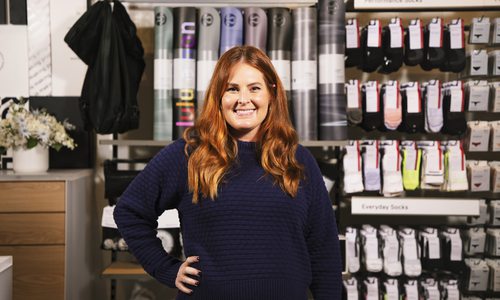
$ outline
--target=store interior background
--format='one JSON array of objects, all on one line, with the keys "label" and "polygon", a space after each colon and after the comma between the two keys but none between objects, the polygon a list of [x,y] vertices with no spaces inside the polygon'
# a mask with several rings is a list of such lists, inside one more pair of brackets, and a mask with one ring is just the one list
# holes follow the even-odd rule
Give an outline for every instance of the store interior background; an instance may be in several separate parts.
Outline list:
[{"label": "store interior background", "polygon": [[[186,4],[168,2],[161,4],[128,3],[123,1],[131,18],[137,27],[137,33],[143,45],[146,65],[137,97],[141,113],[140,125],[138,129],[119,135],[119,139],[136,139],[153,140],[153,81],[154,35],[154,5],[167,5],[173,7]],[[470,24],[473,17],[486,16],[491,18],[498,17],[498,11],[459,11],[447,12],[443,11],[395,12],[354,12],[352,10],[347,13],[346,18],[358,17],[360,26],[364,26],[371,18],[379,18],[383,24],[387,24],[391,17],[399,16],[405,27],[409,20],[418,17],[426,24],[432,17],[439,16],[446,22],[459,17],[463,19],[465,24]],[[399,80],[400,82],[415,81],[423,82],[432,79],[438,79],[445,81],[457,79],[457,75],[453,73],[445,73],[437,71],[425,72],[418,66],[414,67],[404,66],[397,72],[389,74],[365,73],[354,68],[346,69],[346,80],[353,79],[358,79],[362,82],[373,80],[384,82],[391,80]],[[97,135],[95,146],[95,213],[94,218],[100,220],[103,208],[108,204],[104,196],[104,177],[102,165],[104,160],[111,158],[113,154],[112,145],[99,145],[99,140],[113,139],[112,135]],[[153,280],[117,280],[116,299],[129,299],[133,289],[139,286],[153,292],[157,299],[175,299],[176,291],[163,286]],[[150,158],[160,149],[157,147],[147,147],[131,146],[129,147],[119,147],[117,155],[121,158]],[[100,278],[100,274],[96,274],[96,299],[110,299],[110,280]],[[102,269],[111,262],[111,252],[102,250],[101,252]],[[222,3],[237,7],[252,6],[251,2],[246,3],[242,1],[235,2],[227,0]],[[303,4],[295,4],[291,0],[286,3],[282,1],[276,2],[282,4],[277,6],[286,6],[292,8]],[[134,260],[128,253],[120,253],[118,259],[123,260]],[[64,6],[57,6],[56,10],[50,12],[61,14],[66,12]],[[87,4],[85,0],[65,0],[74,4],[81,3]],[[467,44],[467,52],[480,47]],[[84,71],[80,79],[76,78],[70,79],[83,82]],[[348,1],[347,7],[352,9],[352,1]],[[100,248],[100,244],[87,246]],[[143,165],[137,164],[136,168],[140,169]],[[74,22],[80,16],[74,15]],[[0,83],[0,96],[2,91],[1,85],[5,83]],[[90,1],[89,6],[97,1]],[[425,216],[420,220],[425,223]],[[369,218],[365,222],[370,223]]]}]

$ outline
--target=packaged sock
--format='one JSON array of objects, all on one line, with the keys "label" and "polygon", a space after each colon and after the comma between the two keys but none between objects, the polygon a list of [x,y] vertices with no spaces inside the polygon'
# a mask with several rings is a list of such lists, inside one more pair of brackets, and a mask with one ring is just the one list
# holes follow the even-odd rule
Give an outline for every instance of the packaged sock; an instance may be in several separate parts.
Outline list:
[{"label": "packaged sock", "polygon": [[457,73],[463,71],[466,65],[465,39],[463,19],[454,19],[447,26],[444,32],[444,47],[446,55],[445,60],[441,67],[441,71]]},{"label": "packaged sock", "polygon": [[424,98],[425,106],[425,130],[428,132],[435,133],[440,132],[443,126],[443,108],[442,101],[441,84],[439,80],[431,80],[425,84],[425,94]]},{"label": "packaged sock", "polygon": [[490,219],[488,225],[495,226],[496,226],[500,225],[500,200],[493,200],[489,202],[489,207],[488,207],[490,214]]},{"label": "packaged sock", "polygon": [[483,17],[477,18],[473,18],[470,26],[469,37],[469,44],[486,44],[489,42],[490,28],[491,26],[490,19],[491,18],[482,16]]},{"label": "packaged sock", "polygon": [[491,183],[491,187],[492,185],[491,191],[494,193],[499,193],[500,191],[500,162],[498,161],[492,161],[488,162],[489,167],[490,165],[491,171],[491,179],[492,177]]},{"label": "packaged sock", "polygon": [[443,300],[460,300],[461,298],[459,289],[458,284],[458,280],[454,279],[442,279],[439,281],[439,285],[441,292],[441,296]]},{"label": "packaged sock", "polygon": [[343,299],[350,300],[358,300],[360,299],[359,290],[359,285],[357,279],[354,277],[350,277],[352,278],[344,279],[343,282],[344,289],[345,295],[345,299],[343,296]]},{"label": "packaged sock", "polygon": [[423,146],[422,164],[421,185],[421,189],[440,189],[444,183],[444,159],[442,151],[440,141],[433,141],[428,144],[430,145]]},{"label": "packaged sock", "polygon": [[402,171],[403,185],[405,190],[414,190],[418,188],[420,183],[420,170],[421,158],[422,150],[418,149],[415,142],[409,145],[405,145],[403,148],[403,164]]},{"label": "packaged sock", "polygon": [[381,242],[383,257],[383,267],[384,273],[390,276],[398,276],[402,274],[401,252],[399,243],[396,231],[392,228],[386,225],[381,225],[378,234]]},{"label": "packaged sock", "polygon": [[383,281],[382,290],[382,294],[384,298],[384,300],[400,300],[400,296],[399,285],[398,279],[392,278],[387,278]]},{"label": "packaged sock", "polygon": [[360,231],[361,241],[363,252],[362,260],[365,267],[366,271],[371,272],[378,272],[382,271],[383,267],[383,261],[380,252],[379,242],[377,236],[377,230],[373,226],[369,225],[363,225]]},{"label": "packaged sock", "polygon": [[379,279],[376,277],[369,276],[364,279],[362,284],[363,286],[363,299],[368,300],[379,300],[379,295],[380,291],[379,284]]},{"label": "packaged sock", "polygon": [[468,70],[469,73],[464,75],[475,76],[487,76],[488,74],[488,55],[486,50],[484,49],[474,49],[467,58]]},{"label": "packaged sock", "polygon": [[465,133],[467,128],[465,115],[464,108],[464,97],[465,99],[463,83],[462,81],[453,81],[445,84],[444,86],[443,109],[444,123],[442,131],[445,133],[453,135],[461,135]]},{"label": "packaged sock", "polygon": [[465,229],[463,234],[464,238],[463,242],[464,244],[464,251],[466,255],[471,256],[478,254],[483,254],[485,250],[486,237],[486,233],[483,227],[473,227],[471,228]]},{"label": "packaged sock", "polygon": [[401,85],[402,97],[403,120],[400,127],[404,131],[410,133],[423,132],[425,125],[424,115],[422,110],[422,106],[423,107],[420,87],[418,82],[409,82]]},{"label": "packaged sock", "polygon": [[465,156],[463,148],[461,141],[448,141],[445,154],[445,189],[448,191],[465,191],[469,189],[468,184],[466,168],[465,162],[466,162]]},{"label": "packaged sock", "polygon": [[500,151],[500,121],[492,121],[488,123],[490,128],[491,136],[491,151],[496,152]]},{"label": "packaged sock", "polygon": [[352,227],[346,227],[346,248],[347,268],[349,273],[357,273],[360,269],[360,253],[361,255],[359,238],[357,229]]},{"label": "packaged sock", "polygon": [[467,123],[468,129],[468,133],[466,141],[466,144],[469,152],[488,151],[489,147],[490,133],[490,127],[489,122],[485,121],[469,121]]},{"label": "packaged sock", "polygon": [[500,82],[490,82],[490,103],[491,103],[490,107],[490,111],[493,112],[500,112]]},{"label": "packaged sock", "polygon": [[428,227],[424,227],[418,234],[419,243],[421,250],[421,260],[423,268],[430,271],[435,270],[439,270],[442,266],[441,253],[441,249],[440,240],[438,235],[438,231],[436,228]]},{"label": "packaged sock", "polygon": [[500,44],[500,18],[494,18],[493,21],[493,26],[492,35],[490,41],[490,45],[495,46]]},{"label": "packaged sock", "polygon": [[486,80],[477,80],[471,81],[466,82],[464,86],[466,102],[466,111],[488,111],[489,107],[490,91],[490,86]]},{"label": "packaged sock", "polygon": [[446,53],[443,47],[443,39],[444,37],[443,32],[444,30],[442,18],[438,17],[434,17],[431,21],[426,27],[424,31],[424,58],[421,64],[422,69],[428,71],[436,68],[440,68],[444,62]]},{"label": "packaged sock", "polygon": [[415,279],[411,279],[407,278],[409,279],[405,279],[405,281],[403,284],[403,295],[404,295],[403,299],[408,300],[420,300],[419,291],[419,285],[417,280]]},{"label": "packaged sock", "polygon": [[344,175],[343,180],[344,192],[349,194],[350,193],[362,192],[364,190],[362,172],[362,162],[361,158],[359,141],[349,141],[345,148],[346,150],[343,159],[343,165]]},{"label": "packaged sock", "polygon": [[485,260],[477,258],[466,258],[465,261],[466,270],[465,287],[466,291],[471,292],[482,292],[486,291],[488,286],[489,268]]},{"label": "packaged sock", "polygon": [[421,283],[422,288],[424,297],[425,300],[440,300],[441,296],[438,283],[434,278],[425,278]]},{"label": "packaged sock", "polygon": [[401,156],[399,150],[399,141],[395,140],[385,140],[380,142],[383,150],[382,163],[382,172],[383,176],[382,180],[383,184],[382,193],[385,197],[392,197],[401,195],[403,192],[403,185],[401,171]]},{"label": "packaged sock", "polygon": [[403,63],[404,55],[403,41],[404,33],[400,18],[396,17],[391,19],[389,24],[383,28],[382,35],[383,61],[382,66],[380,70],[381,73],[391,73],[399,70]]},{"label": "packaged sock", "polygon": [[382,87],[381,96],[383,104],[384,112],[384,124],[387,129],[392,130],[396,130],[402,122],[402,112],[401,95],[398,81],[387,81]]},{"label": "packaged sock", "polygon": [[362,153],[363,171],[364,187],[366,191],[380,191],[381,187],[380,161],[379,146],[379,141],[370,140],[366,140],[361,143],[363,149]]},{"label": "packaged sock", "polygon": [[346,111],[349,124],[353,125],[357,125],[361,123],[363,119],[362,101],[361,90],[360,85],[358,80],[350,80],[346,85],[347,109]]},{"label": "packaged sock", "polygon": [[492,76],[496,76],[500,75],[500,50],[493,50],[488,53],[489,67],[489,75]]},{"label": "packaged sock", "polygon": [[490,259],[486,258],[485,260],[489,268],[490,272],[488,287],[489,290],[495,293],[500,292],[500,260],[498,259]]},{"label": "packaged sock", "polygon": [[448,227],[441,231],[441,237],[443,240],[443,257],[445,264],[446,269],[452,272],[458,272],[462,271],[463,267],[463,244],[459,229],[457,228]]},{"label": "packaged sock", "polygon": [[372,72],[376,71],[383,62],[382,38],[381,34],[382,28],[379,20],[370,20],[369,24],[363,28],[361,35],[362,51],[362,58],[361,69],[365,72]]},{"label": "packaged sock", "polygon": [[360,40],[360,35],[358,21],[355,17],[354,19],[348,19],[345,26],[346,30],[345,65],[347,68],[352,67],[358,67],[361,63],[362,50]]},{"label": "packaged sock", "polygon": [[490,168],[487,161],[483,160],[482,161],[468,160],[467,163],[467,168],[470,184],[470,189],[472,192],[489,191],[490,189]]},{"label": "packaged sock", "polygon": [[415,19],[410,21],[410,23],[405,31],[405,50],[404,63],[409,66],[414,66],[418,65],[422,63],[424,58],[424,35],[423,30],[422,23],[420,19]]},{"label": "packaged sock", "polygon": [[370,131],[383,127],[383,117],[382,113],[383,109],[380,99],[380,93],[378,81],[368,81],[362,85],[361,91],[362,99],[363,119],[361,125],[365,130]]},{"label": "packaged sock", "polygon": [[415,231],[411,228],[402,228],[398,231],[398,235],[402,249],[403,257],[403,269],[406,276],[412,277],[416,277],[420,275],[422,271],[421,263],[419,253],[418,245],[416,239]]}]

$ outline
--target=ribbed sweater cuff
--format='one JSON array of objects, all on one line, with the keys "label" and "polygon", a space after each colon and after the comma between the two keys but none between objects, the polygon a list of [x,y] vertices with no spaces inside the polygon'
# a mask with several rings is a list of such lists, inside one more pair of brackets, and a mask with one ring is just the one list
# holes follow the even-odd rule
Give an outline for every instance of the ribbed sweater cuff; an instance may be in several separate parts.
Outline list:
[{"label": "ribbed sweater cuff", "polygon": [[183,262],[179,260],[176,259],[176,262],[172,265],[167,266],[159,268],[154,277],[160,282],[172,288],[176,288],[175,286],[175,282],[179,268]]}]

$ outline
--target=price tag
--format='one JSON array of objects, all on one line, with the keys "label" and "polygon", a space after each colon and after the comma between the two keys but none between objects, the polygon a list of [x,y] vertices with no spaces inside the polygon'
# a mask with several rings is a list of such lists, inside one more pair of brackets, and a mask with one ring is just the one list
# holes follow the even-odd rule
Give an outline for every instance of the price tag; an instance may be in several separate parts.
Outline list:
[{"label": "price tag", "polygon": [[450,89],[450,112],[462,112],[463,110],[463,101],[464,97],[463,93],[462,82],[461,83],[460,81],[458,86],[451,86]]},{"label": "price tag", "polygon": [[408,170],[412,170],[410,171],[416,170],[417,164],[417,150],[409,147],[405,149],[405,153],[406,157],[405,158],[405,169]]},{"label": "price tag", "polygon": [[427,243],[428,249],[429,259],[439,259],[441,258],[440,251],[440,241],[438,237],[436,236],[429,236],[427,239]]},{"label": "price tag", "polygon": [[377,112],[380,110],[379,99],[379,95],[378,82],[374,81],[370,81],[372,82],[368,82],[365,86],[366,108],[366,112]]},{"label": "price tag", "polygon": [[453,49],[460,49],[464,48],[464,39],[463,22],[460,18],[456,20],[452,20],[451,24],[448,26],[450,34],[450,48]]},{"label": "price tag", "polygon": [[369,26],[368,24],[368,29],[367,46],[370,47],[381,47],[381,24],[380,26],[379,20],[371,20]]},{"label": "price tag", "polygon": [[360,101],[360,95],[359,84],[358,80],[354,80],[346,85],[347,93],[347,100],[348,108],[361,108]]},{"label": "price tag", "polygon": [[433,18],[431,22],[428,26],[429,34],[429,47],[436,48],[440,48],[442,47],[442,43],[443,37],[442,38],[443,29],[442,22],[441,18]]},{"label": "price tag", "polygon": [[441,91],[440,82],[437,80],[432,83],[428,84],[426,88],[427,105],[429,108],[436,109],[440,109],[441,107]]},{"label": "price tag", "polygon": [[410,113],[417,113],[421,112],[421,102],[419,90],[417,81],[414,86],[410,86],[406,88],[407,104],[407,112]]},{"label": "price tag", "polygon": [[409,36],[409,45],[411,50],[423,49],[423,30],[421,25],[421,21],[417,19],[418,20],[412,20],[408,28]]},{"label": "price tag", "polygon": [[356,19],[350,19],[347,24],[346,27],[346,48],[350,49],[355,48],[359,48],[360,46],[359,37],[359,33],[358,20]]},{"label": "price tag", "polygon": [[385,85],[385,108],[393,109],[397,109],[399,106],[399,86],[397,81],[391,81]]},{"label": "price tag", "polygon": [[452,235],[450,236],[451,240],[451,247],[450,260],[453,261],[461,261],[462,259],[462,241],[458,235]]},{"label": "price tag", "polygon": [[400,21],[397,17],[397,19],[394,19],[394,23],[389,24],[390,36],[390,47],[393,48],[402,48],[403,46],[403,29],[401,25]]},{"label": "price tag", "polygon": [[417,248],[416,239],[413,237],[404,237],[403,242],[403,254],[406,260],[407,259],[417,259],[418,257],[417,252]]}]

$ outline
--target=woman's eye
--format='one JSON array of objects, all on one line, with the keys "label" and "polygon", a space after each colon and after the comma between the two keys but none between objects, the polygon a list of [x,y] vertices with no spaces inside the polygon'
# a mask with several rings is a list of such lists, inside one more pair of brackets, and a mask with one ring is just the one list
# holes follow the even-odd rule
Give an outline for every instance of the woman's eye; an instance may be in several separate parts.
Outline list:
[{"label": "woman's eye", "polygon": [[233,87],[228,87],[226,91],[229,92],[236,92],[237,90],[237,88]]},{"label": "woman's eye", "polygon": [[261,88],[257,86],[253,87],[251,89],[252,92],[256,92],[261,90]]}]

